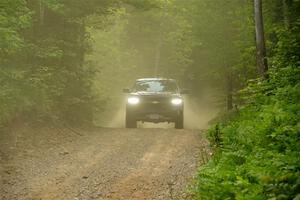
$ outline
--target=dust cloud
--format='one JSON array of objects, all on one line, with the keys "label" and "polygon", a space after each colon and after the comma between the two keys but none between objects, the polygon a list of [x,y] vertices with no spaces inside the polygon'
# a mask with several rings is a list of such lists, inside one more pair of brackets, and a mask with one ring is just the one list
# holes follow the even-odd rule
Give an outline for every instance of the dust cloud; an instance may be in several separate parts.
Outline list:
[{"label": "dust cloud", "polygon": [[208,126],[209,121],[210,121],[217,115],[218,111],[218,110],[210,101],[206,100],[195,100],[188,96],[188,97],[185,98],[184,119],[184,127],[187,129],[206,129]]}]

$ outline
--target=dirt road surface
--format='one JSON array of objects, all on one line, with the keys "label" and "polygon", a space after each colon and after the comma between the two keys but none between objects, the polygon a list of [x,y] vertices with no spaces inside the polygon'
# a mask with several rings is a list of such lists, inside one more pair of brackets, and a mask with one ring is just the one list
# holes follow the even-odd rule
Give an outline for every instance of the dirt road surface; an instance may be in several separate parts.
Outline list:
[{"label": "dirt road surface", "polygon": [[17,130],[11,130],[9,135],[0,133],[0,200],[7,200],[119,200],[134,199],[138,200],[149,199],[187,199],[186,187],[193,176],[207,151],[207,143],[200,131],[192,130],[158,129],[95,128],[90,130],[77,130],[66,128],[31,128],[25,127]]}]

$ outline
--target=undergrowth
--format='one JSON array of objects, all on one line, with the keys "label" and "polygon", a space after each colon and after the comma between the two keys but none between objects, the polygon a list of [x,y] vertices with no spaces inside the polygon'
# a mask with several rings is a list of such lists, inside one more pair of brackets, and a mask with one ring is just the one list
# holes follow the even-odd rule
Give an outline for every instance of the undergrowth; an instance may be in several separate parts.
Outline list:
[{"label": "undergrowth", "polygon": [[190,189],[193,199],[253,199],[257,200],[274,199],[282,200],[287,199],[300,199],[300,86],[300,71],[298,67],[288,67],[269,71],[269,79],[256,81],[251,84],[243,92],[246,97],[248,102],[245,107],[241,108],[233,117],[226,121],[220,122],[210,128],[207,132],[209,138],[214,149],[214,156],[207,164],[200,168],[199,172],[194,184]]}]

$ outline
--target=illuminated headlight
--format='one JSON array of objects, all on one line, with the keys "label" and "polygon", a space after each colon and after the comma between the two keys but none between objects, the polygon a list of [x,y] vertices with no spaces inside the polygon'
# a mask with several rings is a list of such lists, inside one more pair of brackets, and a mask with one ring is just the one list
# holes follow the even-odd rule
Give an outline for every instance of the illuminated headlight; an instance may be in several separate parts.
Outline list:
[{"label": "illuminated headlight", "polygon": [[171,100],[171,103],[174,105],[178,105],[182,104],[183,100],[182,102],[182,99],[178,98],[175,98]]},{"label": "illuminated headlight", "polygon": [[134,105],[139,103],[140,101],[138,97],[129,97],[128,99],[128,103]]}]

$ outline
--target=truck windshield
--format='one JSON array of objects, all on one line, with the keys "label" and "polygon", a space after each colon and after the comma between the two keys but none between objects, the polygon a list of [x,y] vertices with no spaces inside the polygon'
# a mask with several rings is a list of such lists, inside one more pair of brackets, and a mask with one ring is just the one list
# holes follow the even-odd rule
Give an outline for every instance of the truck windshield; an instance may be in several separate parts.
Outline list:
[{"label": "truck windshield", "polygon": [[144,81],[137,81],[134,86],[133,89],[133,91],[138,92],[177,92],[178,90],[178,88],[176,82],[173,80],[146,80]]}]

